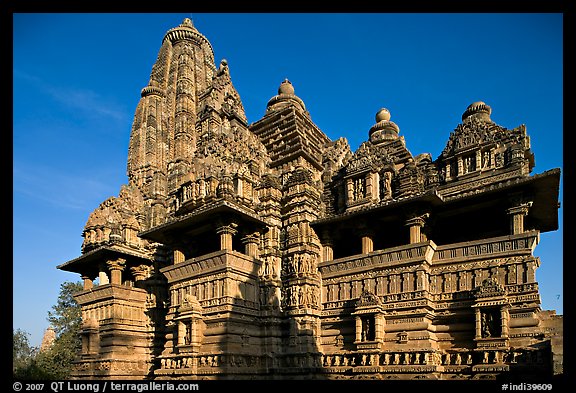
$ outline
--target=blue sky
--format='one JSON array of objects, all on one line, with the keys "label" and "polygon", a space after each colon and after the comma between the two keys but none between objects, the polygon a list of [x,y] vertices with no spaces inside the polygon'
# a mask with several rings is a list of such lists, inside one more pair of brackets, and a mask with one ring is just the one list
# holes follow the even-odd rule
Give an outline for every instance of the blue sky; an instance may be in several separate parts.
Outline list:
[{"label": "blue sky", "polygon": [[[509,129],[525,123],[536,159],[535,173],[563,166],[563,14],[185,14],[13,14],[13,326],[31,333],[31,343],[38,346],[48,323],[45,317],[57,299],[61,282],[81,280],[78,275],[57,270],[56,266],[80,255],[81,234],[89,214],[108,197],[118,195],[121,185],[127,183],[126,171],[127,149],[134,112],[143,87],[147,85],[164,33],[188,16],[213,45],[216,63],[227,58],[233,82],[242,99],[250,123],[262,118],[266,104],[286,77],[294,84],[296,94],[304,100],[313,120],[332,140],[344,135],[354,151],[366,138],[379,108],[387,107],[413,155],[426,152],[437,158],[469,103],[482,100],[492,107],[492,120]],[[559,231],[543,233],[535,254],[542,259],[536,275],[540,288],[543,308],[563,313],[562,207]]]}]

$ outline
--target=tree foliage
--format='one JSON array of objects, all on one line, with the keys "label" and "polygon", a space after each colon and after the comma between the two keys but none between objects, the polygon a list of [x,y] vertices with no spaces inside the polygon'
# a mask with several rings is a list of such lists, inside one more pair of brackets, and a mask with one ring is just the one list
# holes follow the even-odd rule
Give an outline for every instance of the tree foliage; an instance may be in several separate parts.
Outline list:
[{"label": "tree foliage", "polygon": [[14,330],[14,362],[13,373],[15,378],[22,379],[67,379],[72,369],[72,364],[80,350],[81,346],[80,332],[82,319],[80,307],[72,295],[83,289],[81,282],[65,282],[61,284],[60,293],[56,303],[48,313],[48,320],[56,333],[56,337],[51,347],[40,352],[35,348],[30,349],[27,333],[20,330]]},{"label": "tree foliage", "polygon": [[15,329],[17,330],[13,330],[13,371],[14,375],[18,374],[29,366],[31,362],[34,358],[36,354],[36,349],[30,345],[29,338],[29,333],[26,332],[20,329]]}]

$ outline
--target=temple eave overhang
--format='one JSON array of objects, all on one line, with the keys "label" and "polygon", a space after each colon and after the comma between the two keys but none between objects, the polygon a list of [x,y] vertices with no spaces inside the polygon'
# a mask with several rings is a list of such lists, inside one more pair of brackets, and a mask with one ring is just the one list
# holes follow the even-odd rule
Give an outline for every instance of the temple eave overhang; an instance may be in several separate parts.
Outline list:
[{"label": "temple eave overhang", "polygon": [[499,200],[504,201],[515,195],[521,196],[526,201],[532,202],[528,215],[540,232],[546,232],[558,229],[559,188],[560,178],[560,168],[555,168],[532,176],[515,178],[497,183],[491,183],[481,187],[471,188],[467,191],[460,192],[458,196],[446,196],[443,203],[448,207],[457,204],[465,203],[469,206],[473,206],[477,202],[483,202],[489,199],[494,201]]},{"label": "temple eave overhang", "polygon": [[317,229],[337,223],[353,220],[363,216],[389,214],[393,216],[402,215],[406,209],[415,208],[422,208],[444,210],[453,209],[458,205],[465,204],[467,209],[473,209],[474,204],[485,205],[487,201],[509,203],[510,197],[517,194],[532,202],[528,215],[536,227],[542,232],[552,231],[558,229],[558,204],[560,173],[560,168],[555,168],[533,176],[510,179],[499,183],[493,183],[461,192],[456,196],[444,196],[441,188],[435,188],[420,194],[401,199],[384,201],[376,204],[371,204],[341,213],[322,218],[312,222],[311,226]]},{"label": "temple eave overhang", "polygon": [[130,249],[119,244],[114,245],[105,245],[85,253],[79,257],[75,258],[57,266],[58,269],[70,272],[93,276],[98,274],[99,263],[106,260],[117,258],[122,258],[126,259],[128,263],[136,265],[141,264],[152,264],[152,257],[132,249]]},{"label": "temple eave overhang", "polygon": [[329,216],[314,221],[309,224],[313,227],[318,228],[325,226],[329,226],[334,223],[357,219],[359,216],[379,214],[384,214],[388,213],[392,215],[398,215],[394,212],[399,209],[402,211],[402,209],[411,205],[415,206],[424,206],[428,207],[441,205],[444,202],[442,196],[434,189],[418,195],[417,195],[395,200],[384,201],[377,204],[368,205],[351,211],[347,211],[343,213]]},{"label": "temple eave overhang", "polygon": [[248,209],[238,204],[228,200],[223,199],[202,206],[182,216],[177,217],[172,220],[143,232],[139,233],[139,237],[167,245],[171,245],[174,239],[173,237],[174,233],[188,229],[192,227],[214,222],[216,217],[226,217],[232,220],[236,219],[250,224],[256,227],[265,227],[268,223],[259,217]]}]

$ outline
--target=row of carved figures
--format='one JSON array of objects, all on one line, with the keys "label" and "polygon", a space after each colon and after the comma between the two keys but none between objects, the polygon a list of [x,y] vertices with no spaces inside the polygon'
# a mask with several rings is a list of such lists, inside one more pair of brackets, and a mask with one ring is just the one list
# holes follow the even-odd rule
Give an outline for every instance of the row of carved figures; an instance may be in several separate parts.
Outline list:
[{"label": "row of carved figures", "polygon": [[317,259],[315,256],[308,254],[295,254],[288,257],[284,266],[285,270],[285,274],[295,274],[299,275],[308,274],[312,274],[314,275],[318,273],[317,266]]},{"label": "row of carved figures", "polygon": [[302,286],[292,286],[285,289],[285,295],[282,299],[285,307],[307,307],[318,308],[319,292],[318,287],[310,285],[304,285]]},{"label": "row of carved figures", "polygon": [[521,351],[511,350],[509,351],[487,350],[479,352],[460,352],[450,353],[428,352],[403,352],[385,353],[333,355],[323,355],[322,360],[322,365],[328,367],[335,366],[375,366],[398,365],[459,365],[515,363],[521,362],[531,364],[539,364],[543,363],[543,354],[539,351]]},{"label": "row of carved figures", "polygon": [[[432,352],[409,352],[373,353],[334,355],[301,355],[277,357],[270,358],[271,366],[278,367],[345,367],[368,366],[419,365],[459,365],[517,363],[521,362],[529,364],[542,364],[544,360],[541,351],[502,350],[502,351],[461,352],[448,353]],[[266,359],[260,356],[244,355],[203,355],[196,358],[191,357],[171,358],[161,359],[161,369],[193,368],[195,360],[198,367],[217,367],[226,365],[240,367],[256,367],[265,365]]]}]

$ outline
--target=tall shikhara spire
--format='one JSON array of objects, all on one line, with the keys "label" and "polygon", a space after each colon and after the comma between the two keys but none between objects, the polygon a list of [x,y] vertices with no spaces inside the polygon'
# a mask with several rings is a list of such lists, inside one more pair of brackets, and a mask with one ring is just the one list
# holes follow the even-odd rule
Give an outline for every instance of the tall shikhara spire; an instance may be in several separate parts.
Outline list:
[{"label": "tall shikhara spire", "polygon": [[153,67],[148,85],[142,89],[140,102],[137,107],[130,140],[128,160],[128,176],[130,181],[140,186],[145,185],[149,188],[145,192],[148,197],[166,195],[167,189],[166,179],[169,174],[183,169],[189,165],[194,153],[195,143],[195,125],[200,107],[199,96],[211,86],[216,70],[212,48],[206,38],[196,30],[189,19],[185,19],[181,25],[168,31],[164,38],[156,62]]},{"label": "tall shikhara spire", "polygon": [[136,109],[129,143],[127,169],[129,184],[123,187],[120,197],[111,197],[97,208],[89,218],[85,232],[84,251],[89,250],[110,240],[110,235],[121,233],[127,225],[132,231],[133,246],[140,247],[143,242],[136,239],[135,233],[163,223],[174,210],[170,208],[182,184],[205,176],[209,172],[216,178],[226,172],[231,176],[240,171],[248,173],[255,169],[254,162],[265,164],[267,159],[266,150],[255,135],[248,131],[244,110],[239,95],[232,84],[227,61],[223,59],[216,68],[212,46],[187,17],[180,25],[168,31],[165,35],[147,85],[141,90],[141,98]]},{"label": "tall shikhara spire", "polygon": [[168,31],[163,40],[156,62],[153,67],[148,85],[142,89],[141,98],[136,110],[130,139],[127,169],[129,181],[139,187],[151,208],[150,226],[159,223],[165,214],[163,203],[171,187],[175,187],[188,170],[195,150],[196,138],[196,125],[200,108],[199,96],[211,86],[216,72],[212,47],[206,38],[196,30],[188,17],[178,26]]}]

